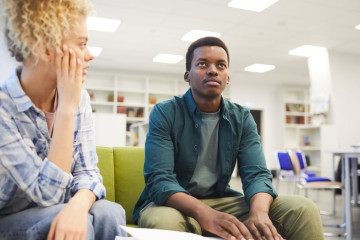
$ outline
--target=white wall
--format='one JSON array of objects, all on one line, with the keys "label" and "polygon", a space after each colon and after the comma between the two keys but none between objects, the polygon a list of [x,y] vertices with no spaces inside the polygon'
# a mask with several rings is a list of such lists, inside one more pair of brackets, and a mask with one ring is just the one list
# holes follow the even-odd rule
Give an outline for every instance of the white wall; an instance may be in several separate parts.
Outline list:
[{"label": "white wall", "polygon": [[2,23],[0,21],[0,84],[6,80],[12,73],[16,67],[19,63],[16,62],[14,58],[11,57],[6,45],[4,37],[4,28]]},{"label": "white wall", "polygon": [[329,56],[333,91],[332,92],[331,100],[332,120],[338,131],[339,143],[339,147],[348,147],[352,145],[360,143],[360,65],[360,56],[356,55],[333,52],[329,52]]}]

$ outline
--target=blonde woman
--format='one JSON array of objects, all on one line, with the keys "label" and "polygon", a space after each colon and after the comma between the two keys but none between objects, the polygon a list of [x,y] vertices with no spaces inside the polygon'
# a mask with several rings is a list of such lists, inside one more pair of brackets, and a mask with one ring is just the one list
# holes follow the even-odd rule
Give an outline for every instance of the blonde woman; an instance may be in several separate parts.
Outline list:
[{"label": "blonde woman", "polygon": [[114,239],[116,235],[124,235],[119,226],[125,224],[125,213],[120,205],[104,200],[105,190],[97,165],[98,158],[96,154],[93,128],[88,94],[82,88],[89,62],[95,57],[87,50],[88,33],[86,27],[86,18],[92,4],[85,0],[39,0],[35,1],[25,0],[0,0],[1,8],[5,17],[6,36],[10,53],[22,64],[4,84],[0,86],[0,239]]}]

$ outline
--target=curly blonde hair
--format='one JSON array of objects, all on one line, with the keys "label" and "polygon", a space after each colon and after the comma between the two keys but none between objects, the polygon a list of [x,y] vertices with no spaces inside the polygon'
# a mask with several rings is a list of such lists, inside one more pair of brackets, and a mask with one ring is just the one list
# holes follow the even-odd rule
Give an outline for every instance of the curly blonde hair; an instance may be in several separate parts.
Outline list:
[{"label": "curly blonde hair", "polygon": [[90,0],[5,0],[0,0],[0,6],[5,19],[5,34],[7,41],[8,49],[18,62],[22,62],[32,55],[37,63],[39,59],[39,54],[36,49],[41,44],[46,44],[47,47],[52,48],[60,47],[62,41],[70,32],[76,23],[79,17],[86,16],[94,8]]}]

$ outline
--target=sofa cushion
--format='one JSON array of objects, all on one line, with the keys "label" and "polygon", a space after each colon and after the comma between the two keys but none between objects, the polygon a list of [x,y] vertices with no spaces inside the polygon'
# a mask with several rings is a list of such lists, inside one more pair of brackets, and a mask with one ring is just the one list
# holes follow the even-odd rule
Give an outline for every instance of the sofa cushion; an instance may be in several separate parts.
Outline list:
[{"label": "sofa cushion", "polygon": [[114,157],[115,177],[115,201],[123,206],[126,212],[126,220],[127,224],[134,224],[132,217],[133,210],[136,203],[145,185],[143,174],[144,160],[145,156],[145,152],[143,147],[114,147],[113,150]]},{"label": "sofa cushion", "polygon": [[106,189],[106,198],[107,200],[115,202],[115,188],[114,183],[115,185],[114,170],[113,149],[109,147],[97,146],[96,149],[99,160],[98,165],[98,167],[103,178],[103,183]]}]

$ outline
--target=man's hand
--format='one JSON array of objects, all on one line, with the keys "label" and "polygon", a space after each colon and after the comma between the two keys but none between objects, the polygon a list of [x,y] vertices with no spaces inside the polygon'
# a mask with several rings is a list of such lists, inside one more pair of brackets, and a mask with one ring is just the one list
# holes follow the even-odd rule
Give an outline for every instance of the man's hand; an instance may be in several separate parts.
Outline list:
[{"label": "man's hand", "polygon": [[268,215],[269,214],[258,213],[254,213],[249,216],[249,217],[244,223],[250,231],[255,240],[264,240],[262,239],[271,240],[283,240],[283,239],[277,231],[275,227],[273,225]]},{"label": "man's hand", "polygon": [[201,227],[207,231],[215,234],[224,239],[229,240],[238,240],[253,239],[252,235],[244,224],[240,222],[237,218],[229,214],[217,211],[209,207],[205,212],[204,212],[196,219],[199,223]]},{"label": "man's hand", "polygon": [[250,200],[250,211],[248,219],[244,223],[250,231],[255,240],[264,240],[262,239],[271,240],[283,240],[283,239],[274,226],[271,221],[269,217],[269,210],[274,197],[266,193],[256,193]]},{"label": "man's hand", "polygon": [[217,211],[208,206],[197,199],[191,196],[181,192],[179,192],[170,196],[167,200],[165,205],[172,207],[182,212],[186,215],[192,217],[200,224],[201,228],[207,231],[215,234],[224,239],[229,240],[243,240],[252,239],[251,233],[244,224],[240,222],[237,218],[229,214]]}]

